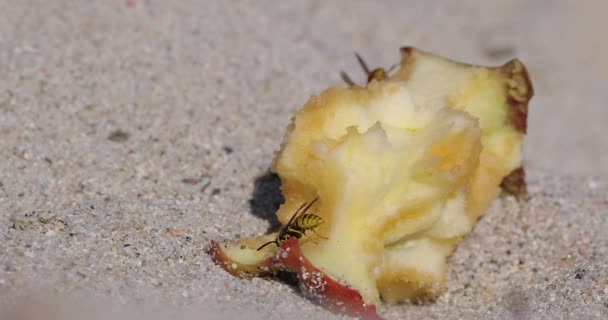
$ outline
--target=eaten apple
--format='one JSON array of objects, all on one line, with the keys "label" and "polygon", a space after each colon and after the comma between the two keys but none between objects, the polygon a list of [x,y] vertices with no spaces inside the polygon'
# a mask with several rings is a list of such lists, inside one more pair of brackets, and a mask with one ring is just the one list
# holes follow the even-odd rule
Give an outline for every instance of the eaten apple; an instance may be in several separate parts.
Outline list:
[{"label": "eaten apple", "polygon": [[[400,69],[386,79],[374,79],[365,86],[332,87],[312,98],[295,114],[272,168],[281,178],[281,188],[285,201],[276,214],[284,227],[302,204],[318,198],[309,211],[325,221],[306,236],[299,236],[278,244],[295,243],[304,260],[330,280],[357,291],[364,304],[379,306],[381,301],[393,303],[411,299],[435,299],[445,287],[447,258],[500,192],[501,185],[516,195],[525,195],[525,183],[522,166],[522,144],[526,128],[527,106],[533,92],[526,70],[521,62],[514,60],[496,68],[466,65],[410,48],[403,48]],[[244,239],[215,252],[216,262],[233,274],[244,276],[269,274],[285,262],[272,257],[278,249],[275,243],[258,250],[261,244],[272,241],[278,234]]]}]

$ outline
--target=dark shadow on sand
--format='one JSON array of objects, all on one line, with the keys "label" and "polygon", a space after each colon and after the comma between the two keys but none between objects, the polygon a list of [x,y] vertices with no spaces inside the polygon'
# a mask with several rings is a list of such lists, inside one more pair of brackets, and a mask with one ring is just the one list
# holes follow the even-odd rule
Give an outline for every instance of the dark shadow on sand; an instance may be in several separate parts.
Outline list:
[{"label": "dark shadow on sand", "polygon": [[252,214],[269,222],[269,231],[275,231],[279,229],[281,225],[276,215],[276,212],[284,200],[280,190],[281,181],[278,175],[269,171],[257,177],[254,182],[254,188],[251,199],[249,201]]},{"label": "dark shadow on sand", "polygon": [[[254,182],[254,189],[249,203],[252,214],[269,222],[269,232],[279,231],[281,225],[276,215],[276,212],[284,201],[283,197],[280,190],[281,180],[277,174],[268,171],[257,177]],[[298,286],[298,281],[295,273],[280,271],[277,275],[276,281],[288,284],[294,293],[304,297]]]}]

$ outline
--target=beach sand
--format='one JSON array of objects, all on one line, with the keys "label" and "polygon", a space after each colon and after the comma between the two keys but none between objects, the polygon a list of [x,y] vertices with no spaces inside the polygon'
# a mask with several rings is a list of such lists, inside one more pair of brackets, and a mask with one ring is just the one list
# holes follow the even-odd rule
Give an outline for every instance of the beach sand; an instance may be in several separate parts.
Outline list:
[{"label": "beach sand", "polygon": [[352,52],[359,51],[371,65],[390,66],[399,60],[399,47],[408,45],[470,63],[499,65],[516,56],[528,66],[537,93],[531,102],[525,161],[529,174],[530,199],[520,202],[502,195],[450,259],[447,290],[435,303],[382,306],[381,315],[387,319],[608,319],[608,153],[607,122],[608,45],[600,40],[608,25],[598,13],[608,8],[599,2],[582,7],[566,1],[475,1],[422,3],[395,1],[358,2],[196,1],[100,1],[92,3],[59,0],[55,1],[0,1],[0,312],[39,312],[48,319],[52,311],[74,313],[73,317],[128,318],[160,318],[175,311],[182,319],[341,319],[303,298],[296,288],[274,279],[237,280],[213,264],[203,250],[211,241],[262,234],[268,230],[280,198],[277,179],[267,172],[293,113],[312,95],[340,81],[339,72],[345,70],[360,83],[364,80]]}]

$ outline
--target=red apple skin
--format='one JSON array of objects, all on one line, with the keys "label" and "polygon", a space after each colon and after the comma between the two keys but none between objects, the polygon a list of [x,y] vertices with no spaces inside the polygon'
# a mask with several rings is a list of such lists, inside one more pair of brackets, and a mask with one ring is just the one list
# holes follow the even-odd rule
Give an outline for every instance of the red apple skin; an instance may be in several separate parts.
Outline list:
[{"label": "red apple skin", "polygon": [[274,265],[272,256],[261,261],[260,264],[252,265],[243,264],[236,261],[227,256],[222,247],[219,243],[212,241],[206,252],[211,258],[214,263],[219,266],[227,272],[234,276],[242,278],[246,278],[276,274],[276,269]]},{"label": "red apple skin", "polygon": [[335,313],[368,320],[383,319],[377,314],[375,305],[366,304],[358,292],[343,285],[333,280],[313,265],[302,254],[297,239],[291,238],[283,243],[278,250],[274,258],[276,267],[282,270],[296,273],[299,279],[300,287],[304,294],[317,302],[324,307]]},{"label": "red apple skin", "polygon": [[526,199],[528,196],[527,187],[525,177],[525,171],[523,167],[520,167],[512,172],[506,177],[502,180],[501,187],[505,192],[514,196],[518,199]]},{"label": "red apple skin", "polygon": [[510,124],[518,131],[525,134],[527,131],[527,124],[528,106],[530,99],[534,96],[534,91],[530,77],[524,65],[517,59],[513,59],[497,69],[496,70],[505,74],[514,82],[509,85],[509,93],[507,98],[507,102],[510,108]]},{"label": "red apple skin", "polygon": [[274,274],[279,270],[296,273],[299,280],[300,287],[304,294],[324,307],[335,313],[368,320],[382,320],[376,312],[376,306],[364,303],[361,295],[356,291],[334,281],[313,265],[302,254],[296,238],[292,238],[283,243],[276,252],[275,256],[265,259],[258,265],[250,265],[242,264],[228,257],[219,243],[212,241],[206,252],[211,258],[213,262],[232,275],[237,277],[244,278]]}]

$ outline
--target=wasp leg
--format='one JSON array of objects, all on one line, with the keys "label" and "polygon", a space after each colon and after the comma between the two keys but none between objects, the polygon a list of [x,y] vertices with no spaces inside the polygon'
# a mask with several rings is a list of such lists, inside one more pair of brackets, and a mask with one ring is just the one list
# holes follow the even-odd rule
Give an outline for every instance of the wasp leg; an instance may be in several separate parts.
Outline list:
[{"label": "wasp leg", "polygon": [[[287,231],[288,235],[298,238],[298,239],[305,235],[304,232],[301,231],[296,229],[290,228]],[[286,238],[285,240],[287,240]]]},{"label": "wasp leg", "polygon": [[270,241],[264,244],[257,249],[257,251],[259,251],[263,248],[270,244],[278,242],[275,240],[272,241]]},{"label": "wasp leg", "polygon": [[316,245],[317,245],[320,243],[314,239],[310,237],[306,236],[306,241],[309,241],[315,244]]},{"label": "wasp leg", "polygon": [[315,240],[308,238],[310,239],[306,239],[309,241],[315,244],[316,245],[320,244],[319,243],[319,242]]},{"label": "wasp leg", "polygon": [[315,231],[315,229],[312,229],[313,233],[315,233],[315,235],[316,235],[320,238],[327,240],[328,240],[328,238],[320,235],[320,234]]}]

